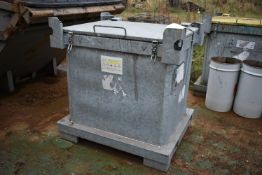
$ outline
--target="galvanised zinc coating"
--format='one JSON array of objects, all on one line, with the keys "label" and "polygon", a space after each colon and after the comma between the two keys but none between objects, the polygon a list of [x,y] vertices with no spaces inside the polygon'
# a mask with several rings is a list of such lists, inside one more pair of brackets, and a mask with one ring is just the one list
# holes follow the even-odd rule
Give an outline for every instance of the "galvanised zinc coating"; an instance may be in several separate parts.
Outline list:
[{"label": "galvanised zinc coating", "polygon": [[[60,132],[66,139],[77,141],[78,137],[83,138],[144,157],[144,164],[162,170],[167,170],[174,152],[191,120],[192,110],[186,108],[186,102],[188,90],[192,57],[192,33],[182,26],[175,24],[169,26],[165,25],[110,21],[101,21],[63,28],[63,43],[72,49],[68,54],[68,62],[69,68],[68,72],[70,104],[70,115],[58,122]],[[52,30],[58,30],[54,26]]]}]

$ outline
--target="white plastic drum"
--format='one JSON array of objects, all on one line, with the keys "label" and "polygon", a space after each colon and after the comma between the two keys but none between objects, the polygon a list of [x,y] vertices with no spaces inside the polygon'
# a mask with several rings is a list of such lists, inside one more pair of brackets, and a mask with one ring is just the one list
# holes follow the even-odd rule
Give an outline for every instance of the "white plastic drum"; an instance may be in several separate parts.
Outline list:
[{"label": "white plastic drum", "polygon": [[220,57],[213,57],[211,59],[209,76],[206,97],[206,102],[205,100],[206,107],[212,110],[220,112],[227,112],[231,110],[233,104],[236,86],[237,85],[239,73],[241,65],[241,61],[234,58]]},{"label": "white plastic drum", "polygon": [[235,113],[243,117],[250,118],[258,118],[262,117],[262,62],[251,60],[245,60],[244,62],[243,60],[243,65],[241,73],[237,92],[235,100],[233,109]]}]

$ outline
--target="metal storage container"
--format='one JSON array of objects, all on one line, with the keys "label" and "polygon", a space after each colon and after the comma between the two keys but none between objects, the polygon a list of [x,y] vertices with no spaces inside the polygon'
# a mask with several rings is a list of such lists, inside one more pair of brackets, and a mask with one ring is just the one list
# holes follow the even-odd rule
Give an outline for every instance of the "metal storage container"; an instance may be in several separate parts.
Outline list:
[{"label": "metal storage container", "polygon": [[216,57],[212,57],[211,60],[209,76],[207,90],[206,99],[205,103],[207,107],[208,108],[215,111],[222,112],[227,112],[231,110],[235,94],[241,63],[241,61],[234,58]]},{"label": "metal storage container", "polygon": [[47,23],[50,16],[57,16],[67,24],[80,23],[80,21],[93,21],[99,19],[100,13],[106,11],[113,13],[118,13],[124,10],[125,8],[121,0],[62,0],[58,1],[52,0],[23,0],[19,1],[11,0],[0,1],[0,89],[4,89],[12,92],[14,89],[15,80],[28,76],[34,75],[42,69],[47,67],[49,71],[52,70],[64,59],[66,54],[65,50],[51,49],[49,40],[50,30]]},{"label": "metal storage container", "polygon": [[244,60],[243,65],[240,77],[237,93],[235,99],[234,106],[233,108],[234,112],[241,116],[248,118],[258,118],[262,117],[262,62],[251,60]]},{"label": "metal storage container", "polygon": [[208,81],[209,73],[209,67],[212,56],[213,57],[219,56],[224,57],[232,57],[237,58],[241,60],[252,59],[262,61],[262,26],[261,19],[245,18],[232,17],[216,16],[218,17],[213,17],[212,21],[211,32],[209,33],[205,47],[205,53],[203,65],[202,74],[194,84],[194,90],[195,94],[202,95],[206,93],[206,89]]},{"label": "metal storage container", "polygon": [[127,22],[121,21],[102,21],[71,26],[62,28],[62,24],[55,18],[50,18],[50,25],[54,31],[51,37],[51,46],[63,49],[66,45],[68,49],[68,75],[70,106],[70,115],[58,122],[59,130],[64,138],[77,142],[78,138],[83,138],[140,156],[144,157],[144,164],[164,171],[168,169],[173,154],[191,120],[193,110],[186,107],[192,57],[193,31],[198,32],[193,27],[189,30],[178,24],[165,25]]}]

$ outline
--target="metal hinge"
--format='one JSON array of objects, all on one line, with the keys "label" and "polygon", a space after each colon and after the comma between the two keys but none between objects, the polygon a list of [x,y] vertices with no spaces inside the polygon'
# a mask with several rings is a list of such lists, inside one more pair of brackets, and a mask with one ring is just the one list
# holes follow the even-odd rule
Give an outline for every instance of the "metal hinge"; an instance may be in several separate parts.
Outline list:
[{"label": "metal hinge", "polygon": [[69,54],[71,52],[73,45],[73,32],[69,32],[68,34],[69,34],[68,42],[67,53]]},{"label": "metal hinge", "polygon": [[152,48],[151,61],[153,61],[155,63],[157,59],[158,49],[159,41],[155,40],[153,41],[152,42]]}]

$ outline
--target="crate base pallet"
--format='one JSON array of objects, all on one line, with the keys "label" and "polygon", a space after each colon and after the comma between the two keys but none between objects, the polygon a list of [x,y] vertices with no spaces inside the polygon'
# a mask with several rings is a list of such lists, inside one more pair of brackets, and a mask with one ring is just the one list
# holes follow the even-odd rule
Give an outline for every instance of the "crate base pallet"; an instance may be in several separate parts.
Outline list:
[{"label": "crate base pallet", "polygon": [[183,137],[185,133],[191,122],[192,117],[193,113],[193,109],[188,108],[185,115],[181,121],[179,126],[177,127],[176,131],[173,135],[169,144],[161,146],[158,146],[139,141],[131,138],[126,137],[106,131],[99,129],[79,124],[73,123],[70,121],[70,117],[69,115],[59,121],[58,122],[58,127],[62,137],[67,140],[77,143],[79,138],[84,139],[91,141],[111,147],[123,151],[128,152],[135,155],[143,157],[143,164],[147,166],[155,168],[163,171],[167,171],[171,161],[173,155],[176,149]]}]

